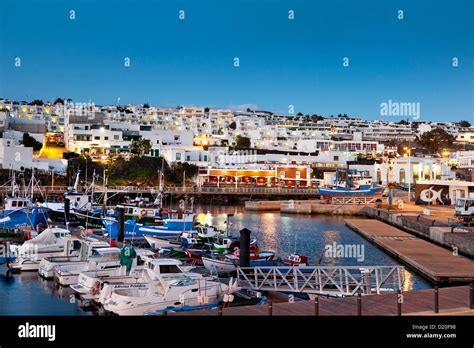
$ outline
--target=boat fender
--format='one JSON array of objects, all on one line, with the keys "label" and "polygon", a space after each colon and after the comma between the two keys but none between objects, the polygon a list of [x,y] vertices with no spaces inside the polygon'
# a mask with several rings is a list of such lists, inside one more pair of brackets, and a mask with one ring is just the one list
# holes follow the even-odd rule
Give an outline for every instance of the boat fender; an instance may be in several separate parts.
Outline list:
[{"label": "boat fender", "polygon": [[56,202],[64,202],[64,196],[60,195],[61,196],[58,196],[56,200],[58,201]]},{"label": "boat fender", "polygon": [[147,212],[145,209],[141,209],[143,210],[140,210],[140,217],[143,218],[141,217],[146,216]]},{"label": "boat fender", "polygon": [[100,281],[97,280],[95,283],[95,286],[91,289],[91,293],[94,297],[96,295],[100,288]]}]

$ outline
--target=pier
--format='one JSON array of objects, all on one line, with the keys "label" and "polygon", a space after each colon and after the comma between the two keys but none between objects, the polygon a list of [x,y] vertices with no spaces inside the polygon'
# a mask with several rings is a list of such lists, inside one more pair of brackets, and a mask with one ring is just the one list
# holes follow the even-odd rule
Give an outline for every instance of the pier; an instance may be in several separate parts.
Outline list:
[{"label": "pier", "polygon": [[377,220],[371,219],[346,219],[345,222],[349,227],[360,234],[391,255],[403,262],[434,283],[465,283],[474,281],[474,262],[471,260],[444,248],[419,238],[392,226]]},{"label": "pier", "polygon": [[261,316],[350,316],[377,316],[418,315],[424,316],[443,315],[466,315],[470,316],[474,315],[474,286],[458,286],[445,288],[410,291],[399,294],[395,292],[377,295],[355,296],[340,298],[328,298],[319,296],[313,300],[298,300],[267,304],[248,306],[230,307],[208,310],[199,310],[191,312],[184,312],[168,313],[168,315],[185,316],[209,315],[214,316],[220,315],[233,316],[248,316],[252,315]]}]

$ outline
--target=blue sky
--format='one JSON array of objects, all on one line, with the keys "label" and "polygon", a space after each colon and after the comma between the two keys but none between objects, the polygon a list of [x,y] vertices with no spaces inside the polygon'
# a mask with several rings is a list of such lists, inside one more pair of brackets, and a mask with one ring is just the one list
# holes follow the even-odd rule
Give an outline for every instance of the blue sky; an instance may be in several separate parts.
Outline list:
[{"label": "blue sky", "polygon": [[[294,106],[296,112],[326,115],[344,113],[369,119],[380,118],[380,103],[388,101],[419,102],[421,107],[421,120],[474,120],[474,70],[473,66],[474,38],[474,2],[470,0],[337,0],[312,1],[286,0],[227,0],[145,1],[0,0],[0,97],[23,100],[39,99],[52,100],[59,96],[79,101],[93,101],[99,104],[116,103],[119,96],[121,104],[146,102],[160,106],[196,105],[239,108],[248,104],[263,109],[287,113],[289,104]],[[342,67],[342,57],[349,57],[350,67]],[[452,68],[452,57],[459,57],[459,67]],[[288,10],[295,10],[295,20],[288,20]],[[240,58],[240,68],[233,67],[234,56]],[[404,20],[397,20],[398,9],[404,10]],[[178,20],[178,12],[185,10],[185,21]],[[69,10],[75,10],[76,20],[69,20]],[[124,67],[124,57],[130,57],[131,67]],[[21,68],[14,67],[16,56],[21,58]]]}]

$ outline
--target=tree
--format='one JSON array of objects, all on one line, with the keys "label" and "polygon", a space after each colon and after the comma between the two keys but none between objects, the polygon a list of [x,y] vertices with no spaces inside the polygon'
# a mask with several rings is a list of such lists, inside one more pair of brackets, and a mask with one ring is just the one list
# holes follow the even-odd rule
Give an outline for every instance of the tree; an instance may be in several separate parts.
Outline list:
[{"label": "tree", "polygon": [[56,98],[56,99],[53,104],[60,104],[64,105],[64,99],[60,98]]},{"label": "tree", "polygon": [[146,104],[143,104],[143,108],[150,108],[150,107],[148,103],[144,103]]},{"label": "tree", "polygon": [[32,101],[28,104],[31,105],[35,105],[42,106],[44,104],[42,100],[40,100],[36,99]]},{"label": "tree", "polygon": [[205,113],[209,113],[209,109],[210,111],[209,107],[205,107],[205,111],[204,109]]},{"label": "tree", "polygon": [[[196,165],[185,162],[177,162],[171,165],[171,171],[170,175],[166,179],[166,181],[172,183],[182,185],[184,176],[188,179],[193,177],[197,174],[199,169]],[[184,174],[185,171],[185,175]]]},{"label": "tree", "polygon": [[470,122],[466,121],[467,120],[463,120],[459,122],[459,127],[467,128],[471,127],[471,126]]},{"label": "tree", "polygon": [[403,119],[399,121],[398,124],[403,125],[408,125],[409,124],[408,121],[407,121]]},{"label": "tree", "polygon": [[246,108],[248,109],[245,111],[249,112],[253,112],[254,111],[250,108]]},{"label": "tree", "polygon": [[440,128],[436,128],[428,132],[423,133],[422,135],[417,138],[417,143],[431,154],[438,153],[445,149],[449,149],[453,148],[453,144],[455,140],[455,137],[447,132]]},{"label": "tree", "polygon": [[236,123],[234,120],[233,122],[229,124],[228,128],[234,130],[236,129]]},{"label": "tree", "polygon": [[236,138],[236,142],[235,149],[246,149],[250,148],[251,144],[251,142],[249,138],[247,137],[237,136]]},{"label": "tree", "polygon": [[27,133],[24,133],[23,135],[22,144],[26,147],[32,147],[33,149],[33,151],[39,151],[42,147],[42,143],[38,141]]},{"label": "tree", "polygon": [[150,152],[152,147],[149,139],[138,139],[131,142],[130,149],[131,153],[135,154],[141,157],[145,154]]}]

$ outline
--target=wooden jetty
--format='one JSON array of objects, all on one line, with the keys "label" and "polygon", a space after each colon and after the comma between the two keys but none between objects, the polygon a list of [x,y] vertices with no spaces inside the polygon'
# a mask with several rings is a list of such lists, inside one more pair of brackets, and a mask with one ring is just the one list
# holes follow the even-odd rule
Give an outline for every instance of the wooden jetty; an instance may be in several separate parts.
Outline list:
[{"label": "wooden jetty", "polygon": [[415,270],[423,276],[433,282],[438,283],[465,283],[474,281],[474,262],[471,260],[444,248],[419,238],[385,223],[374,219],[346,219],[345,221],[348,226],[388,253],[395,257]]},{"label": "wooden jetty", "polygon": [[340,298],[331,298],[319,297],[317,301],[307,300],[296,300],[292,302],[285,302],[248,306],[225,307],[218,309],[171,313],[167,315],[179,316],[194,315],[203,315],[249,316],[253,315],[262,316],[272,315],[277,316],[312,316],[316,315],[325,316],[355,316],[359,315],[370,316],[423,315],[474,315],[474,287],[464,286],[439,288],[437,297],[435,289],[420,290],[405,292],[400,295],[396,293],[385,293],[378,295],[366,295],[359,298],[355,296]]}]

